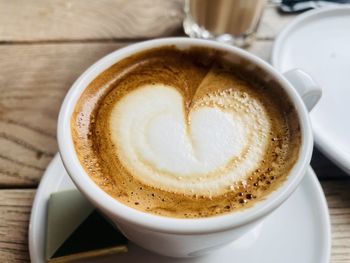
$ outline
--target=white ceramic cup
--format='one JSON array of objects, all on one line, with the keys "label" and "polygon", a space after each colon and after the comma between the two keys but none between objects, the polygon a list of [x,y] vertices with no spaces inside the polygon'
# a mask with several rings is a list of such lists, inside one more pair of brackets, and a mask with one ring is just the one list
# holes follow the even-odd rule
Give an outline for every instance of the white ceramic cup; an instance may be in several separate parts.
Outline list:
[{"label": "white ceramic cup", "polygon": [[[257,57],[245,51],[235,47],[212,41],[186,38],[165,38],[138,43],[118,50],[102,58],[84,72],[71,87],[65,98],[60,111],[58,125],[58,137],[59,151],[65,167],[78,189],[101,211],[112,220],[127,238],[140,246],[157,253],[174,257],[188,257],[202,255],[227,244],[247,233],[264,220],[267,216],[281,205],[294,191],[301,181],[310,162],[313,146],[313,140],[308,113],[321,96],[321,90],[306,74],[299,70],[293,70],[285,74],[281,74],[264,61]],[[173,45],[181,49],[186,49],[192,47],[204,47],[211,48],[226,52],[225,58],[235,61],[242,59],[249,61],[249,67],[253,69],[257,67],[263,69],[266,73],[266,77],[277,81],[289,96],[297,111],[300,123],[302,138],[299,157],[285,182],[265,199],[255,204],[252,208],[208,218],[192,219],[184,219],[165,217],[143,212],[129,207],[117,201],[98,187],[85,171],[78,159],[73,145],[70,122],[72,113],[81,94],[91,81],[110,66],[127,57],[141,51],[169,45]]]}]

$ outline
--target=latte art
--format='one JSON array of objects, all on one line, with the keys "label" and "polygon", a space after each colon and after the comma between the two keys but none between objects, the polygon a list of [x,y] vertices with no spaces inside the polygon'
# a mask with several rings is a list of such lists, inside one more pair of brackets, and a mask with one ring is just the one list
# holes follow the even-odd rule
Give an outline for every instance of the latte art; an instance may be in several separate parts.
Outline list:
[{"label": "latte art", "polygon": [[132,175],[145,184],[165,190],[185,194],[216,195],[224,193],[247,175],[257,169],[265,153],[270,125],[269,124],[268,117],[261,103],[244,92],[236,91],[232,89],[210,94],[195,103],[187,114],[184,100],[180,92],[174,88],[161,84],[154,84],[138,88],[121,99],[114,107],[110,116],[111,136],[116,149],[117,156]]},{"label": "latte art", "polygon": [[250,207],[260,200],[264,199],[284,182],[298,157],[301,139],[298,118],[293,105],[287,96],[277,83],[267,82],[263,71],[256,69],[249,72],[242,67],[250,63],[241,59],[234,59],[239,65],[231,63],[223,59],[224,55],[215,50],[198,48],[187,50],[178,50],[173,47],[164,47],[133,55],[120,61],[102,73],[90,83],[79,99],[71,119],[72,135],[77,155],[85,171],[98,186],[121,203],[144,212],[165,216],[185,218],[206,217],[227,213]]}]

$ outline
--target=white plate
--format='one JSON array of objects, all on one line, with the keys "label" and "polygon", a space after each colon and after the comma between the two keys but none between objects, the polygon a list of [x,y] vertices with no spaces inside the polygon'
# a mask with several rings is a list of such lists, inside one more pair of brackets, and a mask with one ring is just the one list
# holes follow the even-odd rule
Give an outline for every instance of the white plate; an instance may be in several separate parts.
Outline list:
[{"label": "white plate", "polygon": [[278,36],[274,45],[271,61],[273,66],[282,72],[295,68],[299,68],[310,74],[321,86],[323,90],[323,96],[311,113],[311,120],[313,127],[316,145],[320,148],[322,152],[346,172],[350,175],[350,58],[350,6],[342,6],[344,7],[319,9],[307,12],[299,16],[284,29]]},{"label": "white plate", "polygon": [[[232,262],[235,258],[241,262],[250,263],[254,262],[285,263],[328,263],[330,258],[330,224],[327,205],[323,192],[314,172],[310,167],[301,184],[295,192],[286,202],[264,221],[261,226],[228,246],[207,256],[190,259],[177,259],[162,257],[129,243],[129,253],[116,255],[84,262],[96,263],[119,262],[155,262],[178,263],[195,263]],[[64,168],[58,153],[46,170],[36,194],[31,214],[29,232],[29,248],[31,261],[37,263],[44,263],[44,250],[47,204],[50,194],[59,190],[75,188]]]}]

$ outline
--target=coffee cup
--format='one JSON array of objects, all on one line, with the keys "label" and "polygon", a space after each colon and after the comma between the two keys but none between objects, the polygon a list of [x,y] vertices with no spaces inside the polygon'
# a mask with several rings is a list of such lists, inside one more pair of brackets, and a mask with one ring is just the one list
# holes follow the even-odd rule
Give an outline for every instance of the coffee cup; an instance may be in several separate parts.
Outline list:
[{"label": "coffee cup", "polygon": [[[65,98],[60,111],[58,123],[58,137],[59,151],[64,165],[69,175],[77,187],[93,205],[109,218],[122,232],[131,241],[151,251],[164,255],[174,257],[192,257],[204,254],[226,245],[253,230],[262,223],[264,219],[286,201],[300,183],[310,162],[313,148],[313,138],[308,113],[321,97],[321,90],[307,74],[298,69],[292,70],[284,74],[278,72],[267,63],[259,58],[241,49],[213,41],[183,38],[165,38],[138,43],[118,50],[106,56],[95,63],[82,74],[71,87]],[[238,62],[243,61],[242,66],[253,72],[258,71],[264,72],[264,78],[275,82],[287,94],[295,109],[300,127],[300,147],[297,159],[285,181],[265,198],[256,203],[251,207],[241,210],[209,217],[197,218],[180,218],[157,215],[132,208],[117,200],[101,189],[88,175],[77,156],[74,145],[71,124],[71,117],[81,95],[89,84],[104,71],[120,61],[135,54],[159,47],[172,46],[182,50],[194,48],[206,48],[219,51],[225,55],[225,59]]]}]

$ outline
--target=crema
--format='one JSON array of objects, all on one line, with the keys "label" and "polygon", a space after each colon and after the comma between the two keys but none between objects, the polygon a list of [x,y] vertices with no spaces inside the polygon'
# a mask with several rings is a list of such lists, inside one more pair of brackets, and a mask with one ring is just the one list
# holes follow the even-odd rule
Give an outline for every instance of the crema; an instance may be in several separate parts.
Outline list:
[{"label": "crema", "polygon": [[250,68],[247,61],[230,62],[218,50],[202,49],[179,50],[173,47],[165,47],[136,54],[117,63],[98,76],[84,91],[78,102],[71,120],[72,133],[77,154],[88,175],[106,192],[124,204],[144,212],[173,217],[203,217],[212,216],[250,207],[276,189],[287,177],[297,159],[301,142],[299,122],[295,109],[288,97],[278,85],[264,78],[264,72],[258,69]]}]

